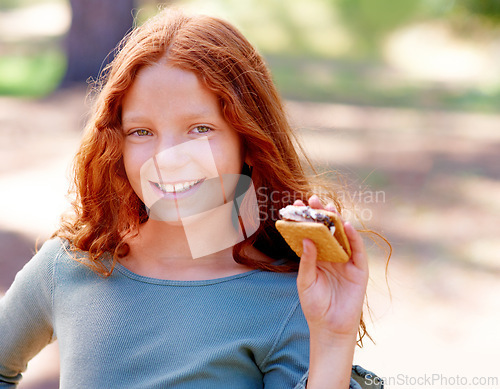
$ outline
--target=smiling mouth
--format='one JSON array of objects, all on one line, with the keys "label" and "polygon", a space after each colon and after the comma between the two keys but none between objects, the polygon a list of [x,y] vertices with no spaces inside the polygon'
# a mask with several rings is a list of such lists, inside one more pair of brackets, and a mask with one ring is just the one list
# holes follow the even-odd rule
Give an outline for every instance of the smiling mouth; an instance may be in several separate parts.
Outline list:
[{"label": "smiling mouth", "polygon": [[196,180],[189,181],[183,182],[181,182],[173,184],[163,184],[155,182],[152,182],[153,185],[161,191],[166,194],[177,194],[181,193],[186,192],[192,188],[196,185],[202,182],[205,179],[200,179]]}]

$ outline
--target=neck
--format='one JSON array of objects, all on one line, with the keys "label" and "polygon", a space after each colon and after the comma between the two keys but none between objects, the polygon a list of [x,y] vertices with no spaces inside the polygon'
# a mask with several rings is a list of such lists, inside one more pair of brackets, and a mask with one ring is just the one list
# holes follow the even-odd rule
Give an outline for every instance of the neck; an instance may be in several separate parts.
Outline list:
[{"label": "neck", "polygon": [[[123,265],[135,273],[156,278],[185,280],[208,279],[218,278],[244,272],[251,269],[235,262],[232,255],[233,244],[217,247],[225,247],[220,250],[214,251],[218,243],[213,240],[223,235],[215,228],[198,228],[190,229],[183,226],[150,219],[140,226],[137,236],[126,237],[125,241],[129,244],[130,250],[129,255],[119,260]],[[205,255],[194,256],[190,236],[198,236],[201,243],[193,249],[198,251],[201,246],[213,249]]]},{"label": "neck", "polygon": [[182,225],[170,224],[160,221],[150,219],[140,226],[138,238],[140,238],[140,245],[142,250],[153,249],[156,253],[157,260],[166,261],[180,259],[192,259],[192,257],[184,229]]}]

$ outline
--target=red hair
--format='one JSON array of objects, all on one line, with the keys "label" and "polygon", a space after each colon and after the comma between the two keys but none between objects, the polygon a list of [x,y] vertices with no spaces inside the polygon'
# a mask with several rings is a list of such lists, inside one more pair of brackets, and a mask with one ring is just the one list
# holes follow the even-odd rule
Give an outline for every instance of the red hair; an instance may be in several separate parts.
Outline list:
[{"label": "red hair", "polygon": [[[306,199],[313,193],[293,143],[293,134],[286,117],[282,103],[263,59],[241,33],[227,22],[207,16],[188,16],[180,12],[165,10],[134,31],[124,40],[124,44],[102,78],[102,86],[74,164],[74,181],[76,197],[74,204],[75,218],[65,218],[57,235],[67,238],[75,248],[89,253],[90,262],[95,270],[106,276],[110,271],[98,259],[105,253],[118,254],[124,249],[122,239],[125,231],[134,231],[147,217],[145,207],[132,189],[126,177],[122,160],[122,148],[121,103],[140,69],[158,62],[161,58],[166,57],[169,64],[195,73],[205,85],[218,96],[224,118],[241,135],[247,159],[253,167],[252,180],[255,187],[283,195],[276,195],[259,204],[262,209],[279,209],[295,199]],[[297,258],[274,228],[275,216],[262,219],[257,233],[234,249],[236,260],[254,267],[277,271],[288,271],[296,266]],[[242,245],[253,244],[272,257],[284,256],[292,260],[287,266],[275,266],[255,261],[240,254]]]},{"label": "red hair", "polygon": [[[123,136],[121,122],[121,107],[123,99],[141,68],[155,64],[166,56],[169,64],[196,73],[205,86],[218,96],[224,118],[240,134],[249,164],[253,166],[252,181],[258,191],[263,188],[274,195],[259,199],[259,206],[267,212],[255,234],[234,247],[233,254],[236,261],[257,268],[274,271],[289,271],[298,269],[298,258],[285,242],[274,226],[277,215],[271,212],[292,203],[296,199],[308,199],[313,193],[312,184],[307,178],[296,148],[296,143],[282,104],[267,67],[262,58],[241,33],[227,22],[208,16],[189,16],[176,11],[165,10],[140,27],[136,28],[124,41],[120,50],[101,78],[101,88],[74,164],[74,181],[76,197],[73,204],[74,216],[64,218],[60,228],[55,235],[68,239],[74,248],[88,253],[86,264],[105,277],[112,272],[101,260],[103,254],[110,253],[115,260],[129,250],[123,239],[124,233],[136,230],[148,218],[144,205],[132,189],[126,177],[122,159]],[[287,262],[281,267],[243,256],[243,247],[253,245],[272,258],[286,258]],[[333,195],[328,201],[333,201],[340,212],[341,204]],[[361,320],[361,328],[364,332],[364,324]]]},{"label": "red hair", "polygon": [[[241,33],[227,22],[209,16],[188,16],[180,12],[165,10],[134,31],[125,39],[121,49],[102,77],[100,91],[74,164],[74,182],[76,198],[73,204],[75,217],[66,216],[56,234],[69,240],[75,249],[88,252],[90,267],[104,275],[109,275],[110,271],[100,260],[104,253],[110,253],[115,258],[128,247],[122,242],[125,231],[134,231],[148,218],[144,205],[134,192],[127,179],[122,160],[122,143],[121,106],[123,98],[133,83],[139,70],[156,63],[166,56],[169,64],[195,73],[206,86],[218,96],[224,118],[239,133],[244,145],[247,160],[253,166],[252,179],[254,186],[276,194],[258,205],[265,210],[278,209],[297,199],[307,199],[313,192],[294,146],[294,138],[281,101],[263,59]],[[234,247],[234,256],[237,261],[258,268],[276,271],[289,271],[297,268],[297,257],[277,232],[274,226],[276,215],[263,218],[257,232],[249,239]],[[243,256],[241,248],[251,243],[272,258],[285,257],[290,261],[284,266],[275,266]]]}]

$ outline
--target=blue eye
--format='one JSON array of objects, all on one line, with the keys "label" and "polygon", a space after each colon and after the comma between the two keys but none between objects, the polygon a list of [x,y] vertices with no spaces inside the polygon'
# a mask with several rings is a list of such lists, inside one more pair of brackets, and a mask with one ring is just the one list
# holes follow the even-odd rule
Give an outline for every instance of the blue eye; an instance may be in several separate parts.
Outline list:
[{"label": "blue eye", "polygon": [[193,132],[200,134],[205,134],[209,132],[213,131],[210,127],[202,125],[196,127],[191,131],[195,131]]}]

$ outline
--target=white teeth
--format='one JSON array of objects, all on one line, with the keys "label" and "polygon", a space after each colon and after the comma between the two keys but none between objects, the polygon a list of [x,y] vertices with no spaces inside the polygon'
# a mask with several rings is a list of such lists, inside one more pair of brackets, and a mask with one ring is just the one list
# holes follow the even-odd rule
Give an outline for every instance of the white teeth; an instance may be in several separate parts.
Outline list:
[{"label": "white teeth", "polygon": [[202,179],[198,179],[200,180],[196,180],[182,183],[170,184],[164,184],[154,183],[155,186],[165,193],[178,193],[186,191],[190,189],[195,185],[202,181]]}]

